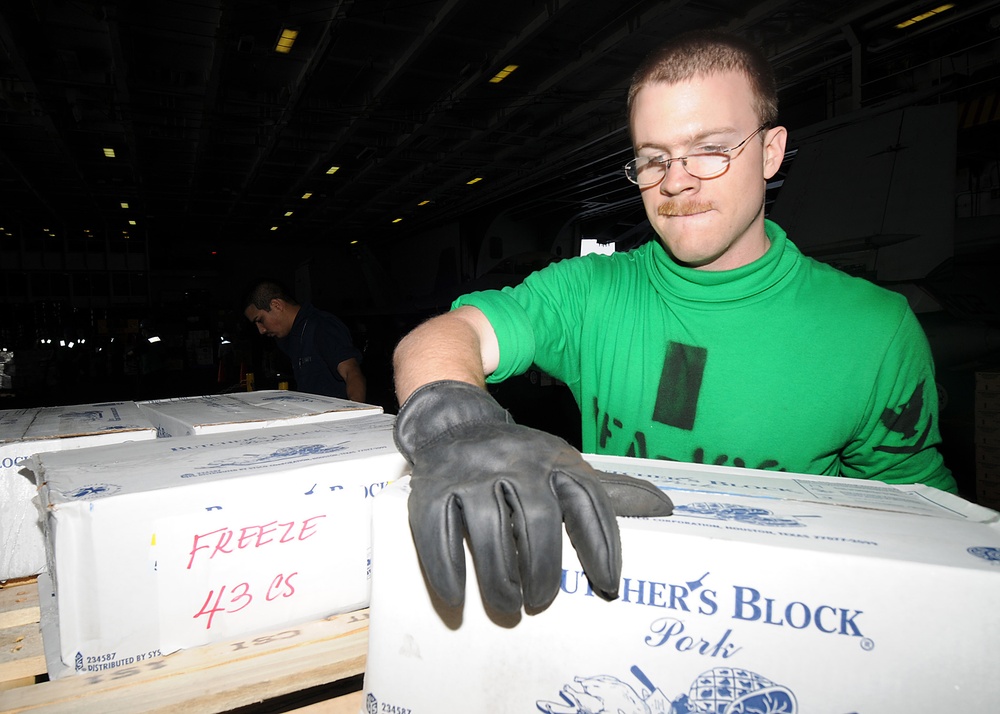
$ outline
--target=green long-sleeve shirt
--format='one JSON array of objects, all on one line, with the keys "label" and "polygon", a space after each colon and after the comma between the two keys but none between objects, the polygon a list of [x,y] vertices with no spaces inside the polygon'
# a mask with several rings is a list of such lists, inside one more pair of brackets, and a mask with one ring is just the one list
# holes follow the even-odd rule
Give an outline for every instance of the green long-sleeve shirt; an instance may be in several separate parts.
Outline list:
[{"label": "green long-sleeve shirt", "polygon": [[775,223],[765,223],[771,246],[766,254],[746,267],[716,272],[691,269],[675,263],[657,241],[629,252],[564,260],[529,276],[518,286],[462,296],[454,305],[474,305],[483,311],[496,331],[500,346],[500,365],[488,380],[495,383],[535,366],[566,383],[581,407],[583,450],[588,452],[874,479],[892,483],[923,483],[954,492],[957,485],[936,447],[940,440],[933,363],[924,332],[902,296],[803,256]]}]

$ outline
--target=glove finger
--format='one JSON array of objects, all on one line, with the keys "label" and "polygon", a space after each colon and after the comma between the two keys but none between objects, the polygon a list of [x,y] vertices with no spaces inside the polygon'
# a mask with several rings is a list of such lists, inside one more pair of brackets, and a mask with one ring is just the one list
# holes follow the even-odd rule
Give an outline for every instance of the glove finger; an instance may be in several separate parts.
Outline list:
[{"label": "glove finger", "polygon": [[645,480],[621,474],[599,471],[595,471],[609,498],[616,515],[621,516],[652,517],[663,517],[671,515],[673,511],[673,503],[667,495],[653,484]]},{"label": "glove finger", "polygon": [[562,513],[559,500],[543,479],[539,478],[529,485],[512,479],[499,481],[499,486],[510,513],[510,525],[516,546],[517,563],[521,576],[521,585],[525,609],[530,612],[538,612],[548,607],[557,595],[562,575]]},{"label": "glove finger", "polygon": [[619,531],[611,501],[596,477],[589,473],[592,469],[584,463],[581,467],[553,472],[552,482],[559,499],[567,532],[585,572],[595,592],[609,600],[617,598],[622,566],[622,557]]},{"label": "glove finger", "polygon": [[453,495],[414,480],[408,503],[408,518],[418,557],[429,585],[441,600],[451,607],[458,607],[463,604],[466,580],[463,513],[458,499]]},{"label": "glove finger", "polygon": [[532,573],[525,565],[525,531],[517,497],[510,486],[498,481],[493,483],[466,484],[462,485],[462,499],[471,553],[483,601],[499,613],[515,613],[520,611],[523,602],[522,589],[531,583]]}]

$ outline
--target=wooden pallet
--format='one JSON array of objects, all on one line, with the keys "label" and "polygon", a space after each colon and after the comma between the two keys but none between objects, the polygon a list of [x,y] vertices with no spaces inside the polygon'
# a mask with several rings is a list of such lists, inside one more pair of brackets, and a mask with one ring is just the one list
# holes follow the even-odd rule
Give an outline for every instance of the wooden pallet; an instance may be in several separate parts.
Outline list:
[{"label": "wooden pallet", "polygon": [[181,651],[136,665],[96,674],[81,674],[48,681],[40,631],[37,584],[30,579],[0,584],[0,712],[164,712],[297,712],[313,714],[358,714],[361,710],[361,687],[367,649],[368,610],[362,610],[264,634]]}]

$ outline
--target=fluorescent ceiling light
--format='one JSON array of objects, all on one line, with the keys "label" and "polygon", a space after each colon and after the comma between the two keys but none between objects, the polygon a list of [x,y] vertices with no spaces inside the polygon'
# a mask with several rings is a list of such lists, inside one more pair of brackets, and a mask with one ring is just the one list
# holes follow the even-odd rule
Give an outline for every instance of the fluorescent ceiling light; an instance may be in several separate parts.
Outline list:
[{"label": "fluorescent ceiling light", "polygon": [[472,185],[479,182],[483,180],[482,177],[477,177],[467,182],[467,185]]},{"label": "fluorescent ceiling light", "polygon": [[301,198],[305,200],[309,199],[313,195],[311,192],[307,192],[303,194]]},{"label": "fluorescent ceiling light", "polygon": [[499,83],[514,71],[518,68],[518,65],[512,64],[508,65],[498,72],[488,81],[491,83]]},{"label": "fluorescent ceiling light", "polygon": [[293,211],[286,211],[284,214],[285,217],[290,217],[293,215]]},{"label": "fluorescent ceiling light", "polygon": [[134,220],[129,220],[128,223],[133,226],[136,225],[136,221]]},{"label": "fluorescent ceiling light", "polygon": [[120,206],[123,209],[127,209],[129,208],[129,204],[126,202],[122,202],[121,201]]},{"label": "fluorescent ceiling light", "polygon": [[426,205],[430,203],[430,200],[423,200],[416,205],[421,206],[422,206]]},{"label": "fluorescent ceiling light", "polygon": [[941,13],[956,7],[954,3],[948,3],[939,6],[929,11],[922,13],[896,25],[896,29],[903,29]]},{"label": "fluorescent ceiling light", "polygon": [[337,172],[340,168],[339,166],[331,166],[326,172],[326,174],[331,175]]},{"label": "fluorescent ceiling light", "polygon": [[278,226],[275,225],[270,228],[271,231],[275,231],[278,230]]},{"label": "fluorescent ceiling light", "polygon": [[393,224],[401,222],[404,219],[400,218],[397,218],[392,221]]},{"label": "fluorescent ceiling light", "polygon": [[287,28],[283,28],[274,48],[274,52],[286,54],[290,52],[299,32],[298,30]]},{"label": "fluorescent ceiling light", "polygon": [[110,158],[115,158],[115,150],[110,147],[104,147],[103,150],[104,156]]}]

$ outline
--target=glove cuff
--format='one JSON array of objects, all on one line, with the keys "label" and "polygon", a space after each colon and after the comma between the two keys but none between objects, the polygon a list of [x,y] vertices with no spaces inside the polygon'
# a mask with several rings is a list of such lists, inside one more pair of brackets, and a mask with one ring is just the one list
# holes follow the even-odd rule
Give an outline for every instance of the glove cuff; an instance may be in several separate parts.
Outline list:
[{"label": "glove cuff", "polygon": [[442,437],[470,424],[493,423],[514,423],[508,413],[484,389],[468,383],[454,380],[442,380],[425,384],[413,392],[401,407],[394,426],[394,440],[400,452],[412,463],[415,452]]}]

